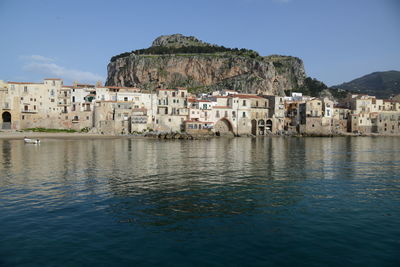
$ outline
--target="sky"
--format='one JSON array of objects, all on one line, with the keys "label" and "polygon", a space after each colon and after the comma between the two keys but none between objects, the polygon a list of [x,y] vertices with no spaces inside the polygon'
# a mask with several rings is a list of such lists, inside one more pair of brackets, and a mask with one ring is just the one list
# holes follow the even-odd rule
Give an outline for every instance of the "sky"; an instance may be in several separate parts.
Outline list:
[{"label": "sky", "polygon": [[400,70],[400,0],[203,0],[199,1],[185,0],[149,0],[145,1],[125,0],[24,0],[0,0],[0,81],[40,82],[45,78],[61,78],[65,80],[64,84],[70,84],[74,81],[94,83],[99,80],[105,82],[107,75],[107,65],[112,56],[137,49],[149,47],[154,39],[161,35],[179,33],[196,37],[203,41],[228,47],[246,48],[255,50],[264,56],[274,54],[296,56],[303,60],[307,75],[322,81],[330,86],[342,83],[376,71]]}]

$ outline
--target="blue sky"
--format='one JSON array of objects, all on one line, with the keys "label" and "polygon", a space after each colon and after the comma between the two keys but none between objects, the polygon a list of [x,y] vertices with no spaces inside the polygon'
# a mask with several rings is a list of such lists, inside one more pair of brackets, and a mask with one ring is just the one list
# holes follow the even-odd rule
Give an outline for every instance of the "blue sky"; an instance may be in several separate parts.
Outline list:
[{"label": "blue sky", "polygon": [[7,81],[26,81],[37,82],[46,77],[61,77],[69,84],[76,80],[83,82],[105,81],[107,74],[107,65],[111,57],[120,53],[150,46],[152,41],[160,35],[178,33],[195,36],[204,41],[231,47],[254,49],[262,55],[279,54],[296,56],[303,59],[307,75],[318,79],[329,85],[338,84],[375,71],[400,70],[400,1],[396,0],[231,0],[209,0],[195,1],[187,0],[165,1],[149,0],[145,1],[111,0],[107,1],[43,0],[0,0],[0,30],[1,34],[0,51],[0,79]]}]

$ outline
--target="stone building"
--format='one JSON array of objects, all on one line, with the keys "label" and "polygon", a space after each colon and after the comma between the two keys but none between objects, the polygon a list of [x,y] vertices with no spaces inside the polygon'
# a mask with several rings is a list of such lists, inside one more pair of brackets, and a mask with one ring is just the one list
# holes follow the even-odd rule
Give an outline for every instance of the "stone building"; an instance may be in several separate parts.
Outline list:
[{"label": "stone building", "polygon": [[183,88],[179,88],[175,89],[159,89],[157,92],[157,111],[155,117],[155,130],[159,131],[178,132],[182,131],[184,128],[184,121],[188,119],[189,114],[188,101],[187,102],[188,94],[187,89]]},{"label": "stone building", "polygon": [[281,96],[268,95],[266,96],[262,96],[268,100],[268,113],[266,129],[274,134],[278,133],[283,132],[284,128],[285,116],[285,109],[284,98]]}]

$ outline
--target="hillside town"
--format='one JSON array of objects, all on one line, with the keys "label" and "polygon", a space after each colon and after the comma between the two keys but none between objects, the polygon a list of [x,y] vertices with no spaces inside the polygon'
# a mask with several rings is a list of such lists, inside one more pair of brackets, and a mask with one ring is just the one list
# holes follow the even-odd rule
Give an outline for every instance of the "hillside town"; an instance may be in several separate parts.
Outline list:
[{"label": "hillside town", "polygon": [[291,134],[308,135],[374,134],[389,135],[398,135],[400,131],[400,99],[396,97],[389,99],[378,99],[374,96],[358,94],[350,94],[343,100],[337,101],[327,98],[319,98],[307,96],[294,92],[289,96],[245,94],[227,89],[206,94],[194,95],[185,88],[163,89],[148,91],[132,87],[103,86],[100,82],[94,84],[80,84],[76,82],[71,86],[64,85],[62,79],[48,78],[39,83],[0,81],[0,111],[1,115],[0,130],[19,130],[35,128],[66,129],[102,134],[121,135],[167,132],[171,133],[206,134],[242,136],[257,136]]}]

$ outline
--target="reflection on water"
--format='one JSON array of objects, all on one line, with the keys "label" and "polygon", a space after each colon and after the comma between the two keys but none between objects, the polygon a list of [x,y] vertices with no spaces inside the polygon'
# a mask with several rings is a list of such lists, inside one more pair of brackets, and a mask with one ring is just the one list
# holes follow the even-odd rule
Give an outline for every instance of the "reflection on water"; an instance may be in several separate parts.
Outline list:
[{"label": "reflection on water", "polygon": [[[391,252],[400,248],[390,236],[399,233],[393,226],[400,217],[398,209],[400,202],[400,139],[391,137],[372,137],[344,138],[244,138],[189,141],[159,141],[142,139],[82,140],[43,140],[42,145],[27,145],[20,141],[0,141],[0,227],[7,230],[1,236],[8,241],[9,246],[0,245],[0,257],[7,264],[24,264],[29,257],[35,259],[37,264],[45,263],[47,254],[42,249],[52,246],[57,255],[50,259],[54,264],[61,261],[73,264],[95,264],[109,262],[124,264],[131,263],[159,264],[164,260],[201,264],[244,264],[250,262],[236,257],[252,257],[255,264],[292,264],[299,261],[316,264],[339,263],[337,257],[331,256],[328,244],[339,252],[348,255],[349,263],[357,263],[356,256],[370,255],[376,263],[393,263],[395,256]],[[139,246],[142,254],[121,257],[125,249],[115,244],[124,244],[126,249]],[[64,256],[74,248],[81,247],[74,260]],[[214,249],[199,254],[194,252],[203,246]],[[381,232],[368,227],[374,223],[381,223]],[[91,253],[94,258],[87,260],[82,253]],[[375,255],[376,248],[385,249],[383,254]],[[314,250],[319,250],[317,259],[312,256]],[[354,233],[357,237],[353,239],[345,232]],[[378,236],[382,242],[373,244]],[[290,256],[281,253],[290,250]],[[28,252],[17,249],[31,248]],[[60,241],[55,246],[54,237]],[[350,243],[358,248],[347,247]],[[105,260],[99,255],[108,255]]]}]

